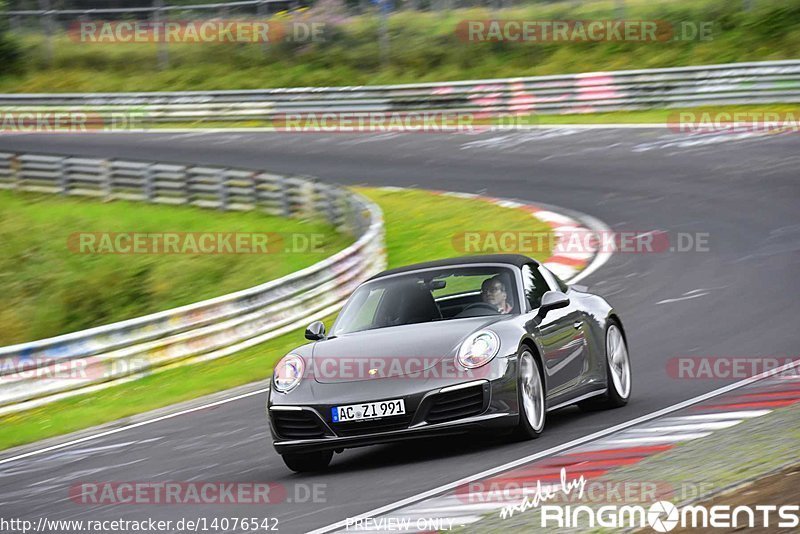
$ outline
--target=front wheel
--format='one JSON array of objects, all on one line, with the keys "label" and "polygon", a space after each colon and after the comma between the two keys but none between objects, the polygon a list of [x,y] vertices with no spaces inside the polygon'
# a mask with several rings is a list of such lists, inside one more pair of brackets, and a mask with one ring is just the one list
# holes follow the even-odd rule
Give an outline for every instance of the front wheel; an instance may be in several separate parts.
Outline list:
[{"label": "front wheel", "polygon": [[308,453],[297,453],[283,454],[282,458],[287,467],[293,471],[298,472],[312,472],[325,470],[328,466],[333,456],[333,451],[328,450]]},{"label": "front wheel", "polygon": [[518,385],[519,421],[516,431],[517,438],[526,439],[535,439],[542,433],[545,423],[545,389],[539,365],[537,360],[528,348],[522,348],[518,360]]},{"label": "front wheel", "polygon": [[606,341],[605,345],[606,359],[607,391],[604,395],[578,403],[580,408],[589,411],[601,409],[611,409],[626,405],[630,397],[631,387],[631,367],[625,339],[621,329],[617,322],[610,320],[606,332]]}]

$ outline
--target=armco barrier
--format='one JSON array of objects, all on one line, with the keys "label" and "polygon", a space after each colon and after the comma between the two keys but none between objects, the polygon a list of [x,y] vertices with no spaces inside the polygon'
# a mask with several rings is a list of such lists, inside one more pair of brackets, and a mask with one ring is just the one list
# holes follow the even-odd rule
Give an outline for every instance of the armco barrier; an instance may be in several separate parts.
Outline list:
[{"label": "armco barrier", "polygon": [[[355,235],[357,242],[327,259],[285,277],[238,292],[159,313],[47,339],[0,348],[0,361],[15,363],[0,367],[0,414],[134,377],[167,366],[220,357],[305,325],[306,321],[335,311],[358,284],[385,267],[382,214],[377,206],[355,193],[305,177],[279,175],[257,171],[159,163],[67,157],[51,155],[0,153],[0,189],[91,196],[107,199],[123,199],[224,209],[257,210],[276,215],[322,215],[341,230]],[[80,364],[81,373],[69,379],[53,377],[61,367]],[[16,372],[23,363],[25,372]]]},{"label": "armco barrier", "polygon": [[134,114],[137,128],[160,124],[187,124],[215,122],[271,121],[286,114],[317,113],[367,114],[372,113],[460,112],[489,117],[504,114],[560,114],[713,105],[800,102],[800,60],[745,63],[486,80],[398,85],[270,89],[264,90],[73,94],[0,94],[0,113],[33,113],[57,110],[89,111],[101,125],[111,123],[114,113]]}]

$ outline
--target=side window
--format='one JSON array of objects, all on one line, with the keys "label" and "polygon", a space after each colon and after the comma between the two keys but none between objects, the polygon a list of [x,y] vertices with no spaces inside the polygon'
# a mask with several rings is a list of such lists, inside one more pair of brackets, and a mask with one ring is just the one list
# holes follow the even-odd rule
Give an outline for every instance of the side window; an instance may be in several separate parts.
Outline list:
[{"label": "side window", "polygon": [[544,278],[538,270],[535,265],[527,264],[522,267],[522,275],[525,295],[530,305],[531,309],[539,308],[543,294],[549,290],[549,286]]},{"label": "side window", "polygon": [[565,293],[569,291],[569,286],[551,271],[543,267],[540,268],[545,271],[550,280],[561,292]]},{"label": "side window", "polygon": [[555,278],[561,292],[565,293],[569,290],[569,286],[557,276],[553,275],[554,279]]}]

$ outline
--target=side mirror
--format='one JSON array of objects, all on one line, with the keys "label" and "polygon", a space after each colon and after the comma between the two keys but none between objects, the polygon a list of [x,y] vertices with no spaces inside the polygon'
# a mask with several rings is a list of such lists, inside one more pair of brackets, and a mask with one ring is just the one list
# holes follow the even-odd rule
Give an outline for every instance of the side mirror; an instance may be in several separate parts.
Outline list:
[{"label": "side mirror", "polygon": [[555,291],[546,291],[542,297],[541,303],[537,314],[540,318],[544,318],[549,311],[563,308],[569,305],[570,299],[563,293]]},{"label": "side mirror", "polygon": [[326,329],[324,324],[320,321],[315,321],[309,325],[306,329],[305,334],[305,338],[309,340],[315,341],[320,340],[325,338],[326,333]]}]

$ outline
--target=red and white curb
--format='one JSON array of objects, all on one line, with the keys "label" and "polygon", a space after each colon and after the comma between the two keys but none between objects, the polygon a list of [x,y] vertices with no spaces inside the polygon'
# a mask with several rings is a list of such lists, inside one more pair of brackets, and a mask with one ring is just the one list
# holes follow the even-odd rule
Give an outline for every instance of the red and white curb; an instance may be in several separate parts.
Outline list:
[{"label": "red and white curb", "polygon": [[[583,476],[587,482],[601,482],[604,475],[613,469],[635,464],[648,457],[671,449],[678,444],[706,437],[718,430],[734,426],[744,421],[766,415],[776,409],[800,403],[800,360],[774,370],[742,381],[658,412],[535,455],[453,483],[358,517],[345,520],[312,533],[317,534],[332,532],[381,532],[398,529],[397,525],[407,525],[406,532],[427,532],[431,524],[450,528],[463,527],[495,514],[509,505],[517,504],[525,497],[534,498],[539,480],[543,486],[560,484],[561,470],[565,468],[570,481]],[[502,500],[497,498],[497,488],[514,488],[510,500],[504,489]]]},{"label": "red and white curb", "polygon": [[[437,195],[484,201],[501,207],[526,211],[539,221],[548,225],[556,237],[554,249],[551,256],[541,263],[562,280],[573,283],[589,274],[589,266],[592,272],[608,259],[609,254],[601,254],[594,240],[582,240],[580,251],[571,251],[567,242],[571,236],[581,236],[611,232],[601,223],[587,216],[581,216],[579,220],[558,208],[508,199],[499,198],[477,194],[431,190],[423,190]],[[395,187],[381,187],[385,191],[403,191],[414,189]]]}]

